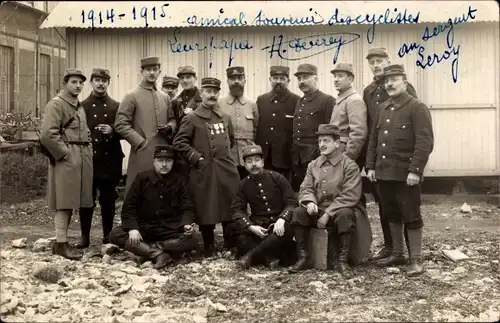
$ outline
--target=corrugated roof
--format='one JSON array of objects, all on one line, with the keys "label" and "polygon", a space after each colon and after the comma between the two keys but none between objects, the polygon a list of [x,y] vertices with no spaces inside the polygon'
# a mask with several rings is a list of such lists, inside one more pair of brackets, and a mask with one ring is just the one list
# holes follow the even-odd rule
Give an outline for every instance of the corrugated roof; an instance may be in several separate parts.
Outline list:
[{"label": "corrugated roof", "polygon": [[263,26],[337,25],[360,24],[373,24],[374,20],[378,24],[397,24],[398,20],[404,23],[435,23],[448,21],[449,18],[462,20],[467,17],[467,22],[479,22],[500,21],[497,1],[408,1],[404,2],[394,1],[347,1],[343,2],[325,1],[234,1],[230,2],[214,1],[178,1],[174,2],[136,1],[115,2],[111,1],[91,2],[67,2],[61,1],[44,21],[41,28],[62,27],[89,28],[144,28],[202,27]]}]

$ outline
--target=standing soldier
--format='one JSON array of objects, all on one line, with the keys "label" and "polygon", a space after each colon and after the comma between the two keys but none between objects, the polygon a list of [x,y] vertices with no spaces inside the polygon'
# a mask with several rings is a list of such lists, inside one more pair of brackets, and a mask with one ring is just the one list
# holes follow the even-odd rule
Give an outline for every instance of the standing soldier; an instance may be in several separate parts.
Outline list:
[{"label": "standing soldier", "polygon": [[[347,156],[357,163],[361,171],[363,167],[364,163],[363,149],[368,136],[367,129],[367,108],[362,98],[357,92],[353,85],[355,74],[352,64],[342,63],[338,63],[331,72],[334,78],[334,85],[338,93],[330,122],[339,131],[341,148]],[[362,193],[361,197],[363,205],[366,205],[366,201]]]},{"label": "standing soldier", "polygon": [[168,76],[164,76],[163,78],[162,85],[162,91],[168,94],[169,98],[172,100],[174,99],[178,92],[179,83],[179,79],[172,77]]},{"label": "standing soldier", "polygon": [[131,146],[128,165],[127,169],[126,194],[137,173],[153,168],[153,157],[154,145],[164,143],[175,133],[176,127],[176,123],[170,100],[167,94],[156,89],[156,82],[161,72],[160,65],[160,61],[158,57],[148,57],[141,60],[141,68],[142,80],[140,84],[137,88],[126,94],[119,106],[115,122],[115,131],[128,142]]},{"label": "standing soldier", "polygon": [[390,98],[379,106],[375,116],[368,147],[366,165],[368,180],[378,183],[382,208],[389,221],[389,225],[393,241],[393,248],[390,256],[379,261],[380,266],[390,266],[406,264],[403,247],[403,223],[408,231],[410,255],[410,264],[406,275],[415,276],[423,273],[423,268],[421,256],[423,219],[420,212],[421,196],[421,184],[423,180],[423,173],[430,154],[433,149],[433,133],[431,115],[426,105],[407,93],[406,74],[402,65],[391,65],[384,68],[384,76],[386,89]]},{"label": "standing soldier", "polygon": [[180,125],[182,118],[187,114],[191,113],[197,106],[201,101],[200,90],[196,87],[195,83],[197,79],[196,75],[195,68],[191,66],[183,66],[178,68],[177,76],[179,79],[182,88],[182,92],[174,99],[173,103],[173,107],[176,118],[178,125]]},{"label": "standing soldier", "polygon": [[330,95],[324,93],[318,89],[317,67],[310,64],[301,64],[294,75],[297,77],[300,89],[305,95],[298,101],[294,112],[293,127],[292,159],[293,167],[292,187],[297,193],[305,176],[308,163],[316,158],[320,155],[318,148],[315,132],[320,124],[325,124],[330,122],[333,108],[335,104],[335,99]]},{"label": "standing soldier", "polygon": [[93,156],[90,131],[87,125],[85,112],[81,104],[78,100],[78,96],[83,88],[86,78],[80,69],[70,68],[65,71],[63,82],[63,90],[47,104],[42,123],[40,138],[41,142],[53,158],[55,163],[49,163],[48,176],[48,205],[50,209],[55,210],[55,221],[56,241],[52,248],[52,253],[72,260],[81,258],[82,254],[67,243],[67,232],[73,209],[92,207],[92,183],[93,167],[92,160]]},{"label": "standing soldier", "polygon": [[201,92],[202,101],[192,113],[183,118],[180,128],[174,139],[174,147],[184,158],[190,164],[191,168],[189,175],[189,185],[196,211],[197,219],[204,242],[206,256],[212,256],[215,250],[214,239],[215,224],[222,222],[224,237],[224,244],[227,249],[234,248],[234,239],[227,228],[231,221],[230,206],[238,188],[239,182],[238,172],[229,151],[234,144],[233,130],[229,117],[221,112],[217,105],[217,101],[220,91],[220,80],[213,78],[203,78],[201,86]]},{"label": "standing soldier", "polygon": [[108,237],[113,226],[113,222],[115,214],[115,202],[118,197],[116,189],[121,177],[121,171],[122,161],[124,156],[121,147],[119,135],[113,129],[115,118],[119,103],[111,98],[106,92],[110,83],[110,75],[109,70],[100,68],[94,68],[92,72],[90,82],[93,88],[92,93],[82,103],[86,116],[88,128],[90,129],[93,143],[93,185],[92,190],[94,205],[92,208],[80,208],[79,212],[81,231],[82,235],[81,240],[76,246],[78,248],[87,248],[90,243],[90,234],[93,214],[97,192],[99,190],[99,203],[101,207],[101,211],[103,235],[103,243],[109,243]]},{"label": "standing soldier", "polygon": [[265,168],[271,170],[281,173],[285,178],[289,179],[291,166],[291,155],[293,118],[294,110],[300,97],[288,90],[289,80],[289,67],[283,66],[272,66],[270,70],[272,90],[258,97],[256,102],[258,109],[259,117],[256,138],[256,143],[262,147]]},{"label": "standing soldier", "polygon": [[[390,60],[386,48],[370,48],[366,57],[371,71],[374,76],[372,83],[367,86],[363,92],[363,99],[367,107],[368,137],[370,136],[374,117],[377,111],[377,107],[383,102],[390,98],[385,88],[383,76],[384,68],[390,65]],[[387,217],[383,213],[382,205],[380,201],[377,184],[368,181],[372,194],[379,207],[379,216],[384,238],[384,248],[379,251],[371,260],[379,260],[388,257],[392,251],[392,238]],[[418,97],[413,86],[407,81],[407,93],[416,98]],[[367,139],[362,155],[366,156],[366,151],[369,143]],[[405,240],[408,247],[408,234],[405,228]],[[408,250],[410,255],[410,250]]]},{"label": "standing soldier", "polygon": [[244,88],[246,83],[244,67],[236,66],[238,67],[231,67],[226,70],[230,94],[223,98],[220,98],[218,102],[221,111],[229,116],[234,130],[235,145],[232,149],[231,153],[236,165],[241,179],[248,175],[242,156],[242,148],[248,145],[254,145],[258,122],[259,115],[256,103],[244,96]]}]

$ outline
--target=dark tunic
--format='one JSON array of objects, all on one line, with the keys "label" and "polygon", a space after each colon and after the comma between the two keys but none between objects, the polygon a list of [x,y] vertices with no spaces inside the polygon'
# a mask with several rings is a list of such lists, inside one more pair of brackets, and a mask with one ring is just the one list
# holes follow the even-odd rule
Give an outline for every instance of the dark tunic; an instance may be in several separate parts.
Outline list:
[{"label": "dark tunic", "polygon": [[259,96],[256,102],[259,113],[259,118],[256,137],[256,144],[261,146],[265,160],[271,157],[273,167],[285,169],[291,168],[291,157],[292,135],[294,112],[295,108],[300,97],[289,91],[280,98],[272,91]]},{"label": "dark tunic", "polygon": [[184,109],[189,108],[195,110],[198,104],[202,102],[199,89],[196,87],[188,90],[184,90],[172,100],[172,105],[177,123],[179,126],[184,116],[185,116]]},{"label": "dark tunic", "polygon": [[314,93],[309,93],[301,98],[298,102],[294,111],[293,128],[292,160],[294,164],[305,164],[319,156],[319,152],[316,133],[320,124],[329,124],[335,101],[333,96],[324,93],[317,89]]},{"label": "dark tunic", "polygon": [[[262,174],[256,177],[252,176],[247,176],[242,180],[237,194],[231,205],[231,211],[233,220],[237,223],[242,230],[253,224],[267,227],[270,223],[274,223],[278,218],[282,218],[289,222],[292,217],[292,211],[298,205],[297,200],[291,186],[285,177],[275,171],[265,170]],[[247,202],[250,206],[252,215],[249,217],[247,213]]]},{"label": "dark tunic", "polygon": [[121,178],[122,172],[122,164],[124,155],[120,143],[121,136],[113,130],[111,134],[107,135],[98,130],[97,127],[100,124],[106,124],[114,128],[115,117],[118,109],[119,103],[107,95],[100,97],[96,97],[93,93],[81,103],[86,114],[87,125],[91,132],[93,152],[93,173],[94,179],[105,179],[117,181]]},{"label": "dark tunic", "polygon": [[176,234],[174,233],[183,232],[183,225],[193,223],[195,219],[195,210],[187,188],[187,184],[185,178],[174,172],[171,172],[165,176],[158,175],[154,169],[138,173],[132,183],[124,202],[121,215],[123,229],[127,231],[135,229],[143,233],[147,236],[149,231],[154,231],[154,236],[158,236],[158,230],[163,231],[167,234],[160,234],[164,236],[169,233]]},{"label": "dark tunic", "polygon": [[397,98],[391,98],[380,105],[378,109],[370,136],[365,169],[375,170],[376,178],[381,180],[400,181],[406,181],[409,171],[422,176],[430,154],[433,149],[433,132],[431,115],[426,105],[419,100],[405,92]]},{"label": "dark tunic", "polygon": [[[231,216],[229,212],[231,203],[237,191],[239,182],[239,174],[230,153],[230,149],[234,144],[234,137],[231,123],[228,116],[224,114],[216,107],[212,109],[199,104],[193,113],[189,114],[182,120],[180,128],[173,142],[175,148],[191,167],[189,175],[189,185],[197,212],[197,224],[202,225],[210,225],[230,220]],[[205,157],[202,162],[198,162],[201,156]]]}]

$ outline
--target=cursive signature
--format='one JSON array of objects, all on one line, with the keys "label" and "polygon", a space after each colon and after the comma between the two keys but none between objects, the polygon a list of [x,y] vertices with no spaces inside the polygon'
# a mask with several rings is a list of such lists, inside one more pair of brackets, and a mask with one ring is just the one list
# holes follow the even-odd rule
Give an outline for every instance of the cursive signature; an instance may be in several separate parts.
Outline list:
[{"label": "cursive signature", "polygon": [[[292,38],[285,41],[283,35],[273,36],[272,44],[262,48],[262,50],[267,50],[270,59],[276,54],[282,59],[290,61],[295,61],[304,59],[318,55],[334,49],[336,49],[333,59],[333,65],[337,62],[340,51],[342,46],[355,41],[360,38],[360,35],[356,33],[329,33],[325,34],[320,34],[303,37]],[[292,54],[306,52],[305,56],[296,57]],[[310,53],[309,51],[316,48],[320,50]]]},{"label": "cursive signature", "polygon": [[455,45],[455,40],[454,26],[458,24],[466,22],[470,19],[476,19],[474,14],[477,10],[469,6],[468,12],[460,17],[449,18],[445,25],[437,25],[431,30],[427,25],[421,38],[425,43],[430,39],[437,36],[446,31],[446,48],[442,53],[438,54],[434,53],[430,54],[426,54],[426,49],[422,44],[414,42],[409,44],[403,43],[398,52],[398,56],[402,58],[405,55],[417,50],[418,57],[416,61],[416,66],[424,69],[440,63],[445,60],[452,58],[451,71],[453,82],[457,84],[458,78],[460,50],[460,44]]},{"label": "cursive signature", "polygon": [[[238,50],[244,51],[247,50],[251,50],[254,46],[247,40],[235,40],[234,38],[226,39],[218,39],[213,35],[208,43],[183,43],[178,39],[178,35],[182,32],[178,27],[173,34],[173,40],[168,39],[168,42],[171,52],[175,54],[180,53],[185,53],[195,51],[199,52],[209,50],[228,50],[228,67],[230,67],[234,58],[233,51]],[[212,67],[212,63],[210,61],[210,68]]]}]

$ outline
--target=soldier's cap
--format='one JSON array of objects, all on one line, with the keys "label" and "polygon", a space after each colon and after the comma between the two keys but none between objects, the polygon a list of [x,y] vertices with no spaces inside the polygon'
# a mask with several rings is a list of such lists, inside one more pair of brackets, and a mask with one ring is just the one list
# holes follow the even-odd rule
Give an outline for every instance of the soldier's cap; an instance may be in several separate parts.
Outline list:
[{"label": "soldier's cap", "polygon": [[271,66],[270,69],[270,75],[273,76],[277,76],[281,75],[289,77],[290,69],[288,66]]},{"label": "soldier's cap", "polygon": [[162,86],[167,86],[178,87],[179,85],[179,79],[174,77],[168,76],[164,76],[162,82]]},{"label": "soldier's cap", "polygon": [[317,67],[315,65],[309,64],[305,63],[307,64],[302,64],[298,66],[297,71],[294,75],[297,76],[304,74],[317,75],[317,71],[318,71]]},{"label": "soldier's cap", "polygon": [[182,66],[178,68],[177,78],[183,75],[191,75],[196,76],[195,68],[192,66]]},{"label": "soldier's cap", "polygon": [[384,67],[383,76],[384,78],[388,76],[395,75],[406,75],[404,68],[404,66],[400,64],[393,64],[386,67]]},{"label": "soldier's cap", "polygon": [[98,77],[110,80],[110,72],[108,69],[98,68],[93,68],[91,76],[91,80],[94,77]]},{"label": "soldier's cap", "polygon": [[226,71],[227,77],[243,75],[245,75],[244,67],[240,66],[233,66],[235,67],[230,67],[226,69]]},{"label": "soldier's cap", "polygon": [[328,135],[332,136],[335,140],[339,138],[339,132],[337,127],[332,124],[321,124],[318,126],[318,130],[315,134],[318,136],[323,135]]},{"label": "soldier's cap", "polygon": [[355,72],[352,64],[348,63],[338,63],[331,71],[332,75],[333,74],[336,72],[346,72],[352,75],[353,76],[355,76]]},{"label": "soldier's cap", "polygon": [[65,70],[65,71],[63,79],[67,81],[68,80],[70,76],[78,76],[82,78],[84,82],[85,82],[87,78],[86,77],[83,73],[81,69],[75,68],[69,68]]},{"label": "soldier's cap", "polygon": [[147,67],[148,66],[161,65],[159,57],[151,56],[153,57],[148,57],[141,59],[141,68]]},{"label": "soldier's cap", "polygon": [[221,89],[220,84],[221,86],[221,81],[216,78],[208,77],[201,79],[201,88],[215,88],[219,90]]},{"label": "soldier's cap", "polygon": [[386,57],[388,58],[389,56],[386,48],[382,47],[378,47],[376,48],[370,48],[366,57],[366,59],[370,59],[370,57],[375,56],[382,57]]},{"label": "soldier's cap", "polygon": [[162,157],[167,158],[174,158],[175,156],[175,151],[173,146],[169,145],[159,145],[155,146],[154,154],[154,158],[158,158]]},{"label": "soldier's cap", "polygon": [[249,145],[242,148],[242,156],[244,160],[247,157],[257,155],[263,155],[262,149],[260,145]]}]

